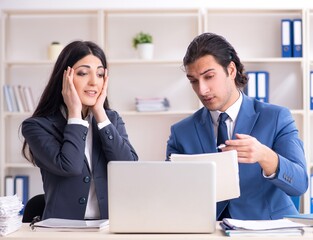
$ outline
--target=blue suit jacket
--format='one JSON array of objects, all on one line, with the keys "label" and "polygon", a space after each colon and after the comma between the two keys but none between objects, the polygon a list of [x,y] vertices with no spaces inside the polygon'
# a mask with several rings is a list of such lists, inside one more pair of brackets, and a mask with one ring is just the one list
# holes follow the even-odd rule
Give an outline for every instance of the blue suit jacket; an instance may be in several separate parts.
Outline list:
[{"label": "blue suit jacket", "polygon": [[[298,196],[302,194],[307,190],[308,184],[308,178],[306,170],[306,162],[302,142],[298,136],[298,131],[294,121],[288,109],[254,100],[243,94],[243,101],[236,122],[233,135],[234,139],[236,133],[247,134],[254,137],[263,144],[274,150],[278,154],[279,162],[278,170],[274,179],[267,179],[263,177],[261,168],[258,163],[252,164],[245,164],[239,163],[239,171],[241,196],[237,199],[233,199],[229,201],[228,209],[232,218],[245,219],[278,219],[287,214],[296,214],[297,211],[291,199],[288,195],[293,196]],[[211,153],[216,152],[216,144],[212,121],[210,113],[206,108],[202,108],[191,116],[175,124],[171,128],[171,134],[167,146],[167,159],[172,153],[189,154]],[[223,202],[217,204],[217,218],[223,209]],[[232,183],[228,183],[231,189]]]},{"label": "blue suit jacket", "polygon": [[[88,129],[84,126],[76,124],[67,124],[67,121],[59,111],[56,115],[45,117],[30,118],[25,120],[22,125],[22,132],[34,156],[36,164],[40,168],[42,177],[45,196],[46,205],[42,219],[53,218],[84,219],[91,178],[91,172],[85,156],[85,142]],[[99,130],[94,118],[91,126],[93,130],[92,170],[100,212],[100,219],[108,219],[107,173],[107,163],[112,160],[138,160],[137,154],[129,142],[124,123],[116,111],[106,110],[107,114],[112,124],[109,125]]]}]

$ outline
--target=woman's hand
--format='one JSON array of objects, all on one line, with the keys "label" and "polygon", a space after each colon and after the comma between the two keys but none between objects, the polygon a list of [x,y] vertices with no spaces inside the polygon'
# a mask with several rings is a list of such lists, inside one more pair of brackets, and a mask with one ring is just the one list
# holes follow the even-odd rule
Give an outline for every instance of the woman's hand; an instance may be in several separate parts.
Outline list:
[{"label": "woman's hand", "polygon": [[96,103],[91,108],[91,110],[97,122],[99,123],[104,121],[107,120],[107,116],[105,111],[103,107],[103,105],[107,96],[108,80],[108,74],[107,69],[105,69],[103,85],[102,90],[100,94],[97,99]]},{"label": "woman's hand", "polygon": [[62,92],[63,98],[68,110],[68,118],[82,118],[81,114],[82,110],[82,104],[80,99],[78,95],[73,82],[74,74],[74,69],[68,66],[67,70],[64,70],[63,79]]}]

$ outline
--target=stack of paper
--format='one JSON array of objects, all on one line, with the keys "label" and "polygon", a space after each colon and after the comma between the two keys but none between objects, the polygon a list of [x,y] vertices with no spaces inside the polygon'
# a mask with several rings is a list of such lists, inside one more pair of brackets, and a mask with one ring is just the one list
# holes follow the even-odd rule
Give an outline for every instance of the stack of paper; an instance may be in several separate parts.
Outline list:
[{"label": "stack of paper", "polygon": [[168,110],[169,106],[169,102],[167,98],[136,98],[136,105],[137,111],[141,112],[160,111],[164,111]]},{"label": "stack of paper", "polygon": [[303,228],[307,226],[305,224],[297,223],[291,221],[287,219],[269,220],[242,220],[225,218],[220,224],[224,231],[227,236],[259,236],[264,235],[269,236],[267,235],[274,236],[301,236],[304,232]]},{"label": "stack of paper", "polygon": [[21,201],[17,196],[18,195],[16,195],[12,196],[0,197],[0,236],[4,236],[9,234],[17,230],[21,227],[22,223],[22,218],[19,214],[19,213],[23,207],[23,205]]}]

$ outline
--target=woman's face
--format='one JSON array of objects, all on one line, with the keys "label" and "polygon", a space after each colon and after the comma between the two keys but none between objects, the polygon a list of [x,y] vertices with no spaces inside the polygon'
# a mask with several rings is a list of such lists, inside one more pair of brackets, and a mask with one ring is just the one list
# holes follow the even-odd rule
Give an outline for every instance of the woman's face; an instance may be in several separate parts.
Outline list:
[{"label": "woman's face", "polygon": [[105,68],[102,64],[101,60],[95,56],[90,54],[75,63],[73,67],[74,71],[74,75],[73,82],[79,97],[82,103],[83,109],[84,113],[90,106],[94,106],[100,94],[103,87],[104,81]]}]

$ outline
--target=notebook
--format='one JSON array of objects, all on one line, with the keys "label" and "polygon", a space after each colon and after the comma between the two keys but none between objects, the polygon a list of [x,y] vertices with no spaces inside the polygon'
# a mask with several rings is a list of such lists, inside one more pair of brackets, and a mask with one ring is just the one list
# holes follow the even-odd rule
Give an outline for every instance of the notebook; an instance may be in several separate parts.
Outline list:
[{"label": "notebook", "polygon": [[198,162],[194,163],[188,162],[146,161],[131,162],[123,161],[110,161],[108,167],[109,226],[110,232],[117,233],[211,233],[215,231],[216,225],[216,214],[215,163],[211,162]]}]

